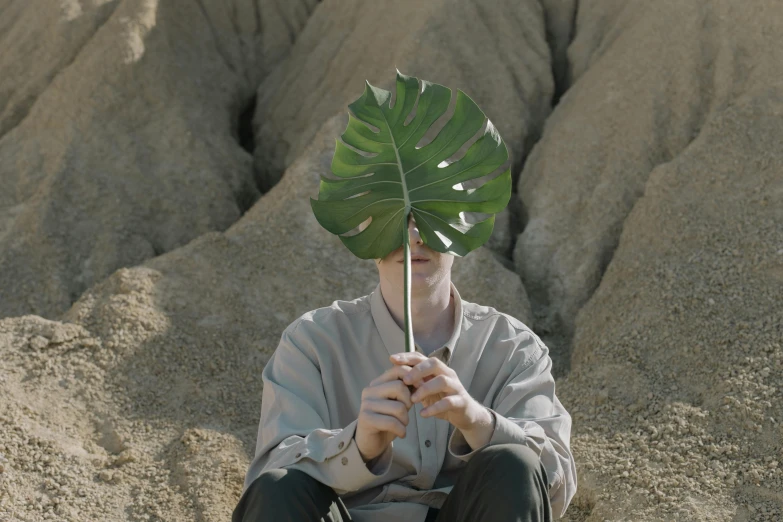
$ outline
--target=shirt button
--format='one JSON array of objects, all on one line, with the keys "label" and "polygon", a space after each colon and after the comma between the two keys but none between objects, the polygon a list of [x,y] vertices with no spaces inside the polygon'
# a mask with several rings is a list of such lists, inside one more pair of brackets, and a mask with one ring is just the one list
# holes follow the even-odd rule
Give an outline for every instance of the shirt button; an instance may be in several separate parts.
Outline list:
[{"label": "shirt button", "polygon": [[338,444],[338,448],[341,448],[339,449],[343,448],[344,444],[344,441],[342,441]]},{"label": "shirt button", "polygon": [[425,446],[428,447],[432,446],[431,445],[431,441],[430,440],[426,440],[425,442]]},{"label": "shirt button", "polygon": [[343,465],[347,465],[348,464],[348,460],[347,457],[343,457],[341,461]]}]

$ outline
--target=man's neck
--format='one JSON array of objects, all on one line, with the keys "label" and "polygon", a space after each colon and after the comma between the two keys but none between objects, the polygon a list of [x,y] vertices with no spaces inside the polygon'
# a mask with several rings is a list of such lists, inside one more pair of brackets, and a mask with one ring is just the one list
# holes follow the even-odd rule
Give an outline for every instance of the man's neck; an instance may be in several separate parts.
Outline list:
[{"label": "man's neck", "polygon": [[[450,337],[454,327],[454,310],[456,305],[451,295],[451,285],[450,280],[443,280],[428,292],[420,293],[411,291],[411,313],[414,341],[426,351],[442,346]],[[382,279],[381,284],[382,296],[392,317],[400,328],[404,331],[404,300],[403,289],[394,287]]]}]

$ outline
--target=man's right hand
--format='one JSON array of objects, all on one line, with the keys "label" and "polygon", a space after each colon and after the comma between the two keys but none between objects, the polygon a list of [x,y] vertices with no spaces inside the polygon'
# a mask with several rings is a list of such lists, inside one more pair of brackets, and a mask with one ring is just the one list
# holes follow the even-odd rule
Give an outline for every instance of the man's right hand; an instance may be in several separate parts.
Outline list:
[{"label": "man's right hand", "polygon": [[372,381],[362,392],[362,401],[356,429],[354,437],[360,454],[366,463],[382,454],[392,441],[397,437],[404,438],[406,434],[406,427],[408,423],[408,412],[412,405],[411,394],[408,386],[403,383],[402,377],[413,368],[406,365],[395,365]]}]

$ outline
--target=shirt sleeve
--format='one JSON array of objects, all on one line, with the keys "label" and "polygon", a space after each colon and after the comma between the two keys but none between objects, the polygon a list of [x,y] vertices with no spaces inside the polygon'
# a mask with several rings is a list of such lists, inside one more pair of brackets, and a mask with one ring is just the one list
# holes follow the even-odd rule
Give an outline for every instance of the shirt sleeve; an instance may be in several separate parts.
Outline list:
[{"label": "shirt sleeve", "polygon": [[495,426],[490,441],[484,446],[471,451],[461,431],[455,428],[449,441],[448,448],[452,456],[467,462],[476,453],[485,447],[498,444],[511,443],[524,444],[536,452],[545,468],[549,484],[549,494],[553,515],[561,518],[577,490],[577,479],[575,462],[570,449],[571,418],[555,394],[555,382],[551,372],[552,361],[548,354],[548,349],[534,334],[523,330],[518,335],[519,343],[512,358],[512,372],[492,402],[491,412],[495,418]]},{"label": "shirt sleeve", "polygon": [[302,335],[293,325],[283,333],[279,345],[262,372],[263,387],[261,412],[255,456],[246,475],[244,490],[266,470],[281,468],[301,470],[322,483],[334,489],[338,495],[365,489],[382,477],[390,468],[392,448],[388,449],[373,462],[365,464],[358,450],[354,437],[358,419],[341,428],[333,429],[328,428],[329,413],[319,366],[297,345],[297,337]]}]

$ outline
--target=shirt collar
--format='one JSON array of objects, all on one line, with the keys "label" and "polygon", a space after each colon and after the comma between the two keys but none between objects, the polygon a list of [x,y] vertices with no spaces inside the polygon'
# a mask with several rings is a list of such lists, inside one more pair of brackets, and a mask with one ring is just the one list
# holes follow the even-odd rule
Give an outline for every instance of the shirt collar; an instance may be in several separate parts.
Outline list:
[{"label": "shirt collar", "polygon": [[[381,292],[381,286],[379,282],[370,297],[371,311],[374,321],[382,339],[390,355],[405,351],[405,339],[404,331],[397,324],[388,309]],[[461,297],[454,284],[450,281],[450,293],[455,302],[454,319],[454,328],[449,339],[445,345],[446,361],[453,359],[454,352],[459,338],[462,327],[463,306]]]}]

